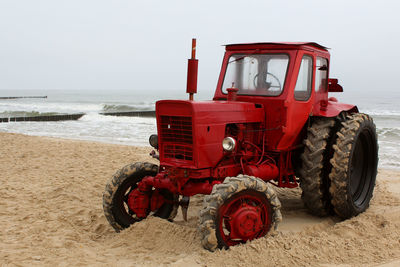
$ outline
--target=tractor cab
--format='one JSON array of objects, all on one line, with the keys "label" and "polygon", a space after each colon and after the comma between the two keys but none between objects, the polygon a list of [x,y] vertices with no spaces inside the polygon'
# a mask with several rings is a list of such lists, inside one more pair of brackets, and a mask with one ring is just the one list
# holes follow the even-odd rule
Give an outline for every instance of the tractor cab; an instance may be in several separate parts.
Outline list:
[{"label": "tractor cab", "polygon": [[[253,44],[237,44],[227,45],[222,67],[220,77],[214,99],[219,99],[223,98],[227,88],[234,86],[239,89],[238,95],[245,96],[255,96],[278,97],[284,98],[291,97],[298,101],[306,101],[310,99],[312,95],[312,89],[316,87],[319,94],[328,92],[328,64],[330,56],[328,50],[324,47],[315,43],[257,43]],[[293,90],[289,93],[289,88]],[[315,76],[315,84],[313,82]]]},{"label": "tractor cab", "polygon": [[338,104],[334,99],[328,100],[328,91],[338,91],[342,88],[336,83],[329,82],[329,65],[330,55],[327,48],[316,43],[266,43],[234,44],[226,45],[226,49],[216,91],[213,100],[229,100],[229,88],[237,88],[234,100],[245,102],[252,102],[262,106],[265,110],[265,117],[267,133],[267,147],[271,150],[289,150],[298,144],[298,137],[310,116],[334,117],[344,110],[356,109],[355,105]]}]

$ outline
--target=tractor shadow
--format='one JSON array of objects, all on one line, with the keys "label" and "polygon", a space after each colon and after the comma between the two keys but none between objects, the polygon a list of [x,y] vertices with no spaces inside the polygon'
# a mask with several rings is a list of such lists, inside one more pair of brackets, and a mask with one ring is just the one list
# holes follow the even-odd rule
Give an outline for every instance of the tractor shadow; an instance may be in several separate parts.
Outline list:
[{"label": "tractor shadow", "polygon": [[305,207],[301,198],[301,194],[302,192],[300,188],[288,189],[290,188],[275,188],[275,190],[281,203],[282,221],[278,226],[278,230],[284,232],[299,232],[308,227],[323,223],[334,226],[333,225],[341,220],[334,216],[318,217],[310,214]]},{"label": "tractor shadow", "polygon": [[[278,230],[284,232],[298,232],[307,227],[316,225],[321,223],[325,223],[329,225],[333,225],[341,220],[336,217],[331,216],[325,217],[319,217],[309,214],[301,199],[301,189],[299,188],[290,189],[286,188],[278,188],[274,187],[282,206],[281,209],[283,220],[278,226]],[[200,195],[195,196],[190,198],[190,203],[188,211],[188,221],[184,222],[181,210],[179,209],[177,216],[174,220],[175,224],[188,226],[193,228],[197,228],[198,222],[198,216],[203,204],[203,200],[204,196]]]}]

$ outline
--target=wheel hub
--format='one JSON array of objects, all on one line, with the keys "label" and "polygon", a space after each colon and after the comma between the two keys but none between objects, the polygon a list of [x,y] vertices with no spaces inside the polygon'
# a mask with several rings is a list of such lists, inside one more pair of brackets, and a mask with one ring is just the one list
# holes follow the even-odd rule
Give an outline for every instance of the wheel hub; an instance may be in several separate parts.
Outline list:
[{"label": "wheel hub", "polygon": [[136,214],[138,218],[146,218],[149,212],[150,202],[149,192],[142,192],[140,191],[136,188],[129,194],[128,199],[128,203],[127,201],[130,210],[131,210]]},{"label": "wheel hub", "polygon": [[230,222],[230,226],[231,230],[230,237],[233,239],[240,239],[245,241],[250,239],[254,239],[259,231],[263,230],[263,225],[259,207],[250,206],[246,204],[244,204],[234,212],[231,216],[232,220]]}]

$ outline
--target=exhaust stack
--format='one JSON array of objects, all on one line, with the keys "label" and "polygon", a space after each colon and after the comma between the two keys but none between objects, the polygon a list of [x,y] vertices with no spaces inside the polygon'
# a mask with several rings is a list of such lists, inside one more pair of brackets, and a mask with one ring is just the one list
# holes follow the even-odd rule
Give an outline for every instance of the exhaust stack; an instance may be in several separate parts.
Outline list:
[{"label": "exhaust stack", "polygon": [[197,86],[198,66],[198,61],[195,57],[196,51],[196,40],[194,37],[192,40],[192,48],[191,59],[188,59],[188,64],[187,85],[187,93],[189,93],[189,100],[193,101],[193,95],[198,92],[197,91]]}]

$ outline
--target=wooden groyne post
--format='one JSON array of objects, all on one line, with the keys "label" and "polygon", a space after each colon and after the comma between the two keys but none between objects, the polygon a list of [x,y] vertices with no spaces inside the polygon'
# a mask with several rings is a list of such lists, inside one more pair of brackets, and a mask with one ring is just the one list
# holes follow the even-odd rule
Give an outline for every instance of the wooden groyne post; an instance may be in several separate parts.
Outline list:
[{"label": "wooden groyne post", "polygon": [[32,121],[58,121],[73,120],[77,120],[81,118],[86,113],[79,113],[77,114],[71,114],[51,115],[40,116],[24,117],[16,117],[4,118],[0,118],[0,123],[7,122],[13,122]]},{"label": "wooden groyne post", "polygon": [[0,97],[0,100],[11,99],[16,99],[31,98],[47,98],[47,96],[12,96],[8,97]]},{"label": "wooden groyne post", "polygon": [[156,117],[156,115],[155,111],[132,111],[128,112],[111,112],[99,113],[100,115],[113,116],[120,116],[137,117]]}]

